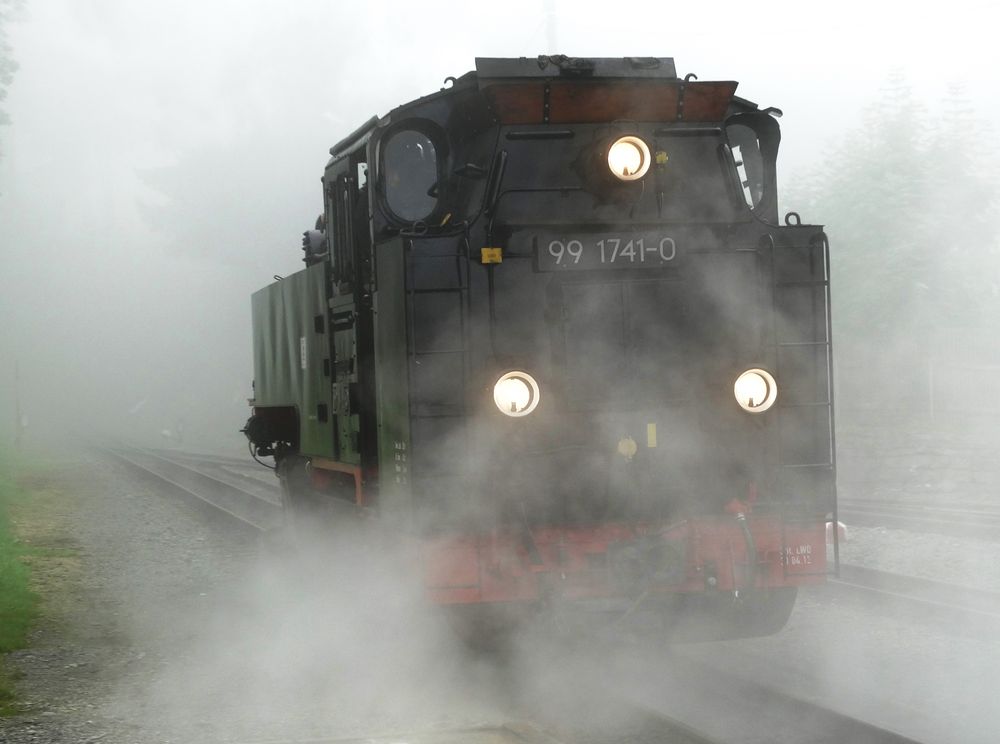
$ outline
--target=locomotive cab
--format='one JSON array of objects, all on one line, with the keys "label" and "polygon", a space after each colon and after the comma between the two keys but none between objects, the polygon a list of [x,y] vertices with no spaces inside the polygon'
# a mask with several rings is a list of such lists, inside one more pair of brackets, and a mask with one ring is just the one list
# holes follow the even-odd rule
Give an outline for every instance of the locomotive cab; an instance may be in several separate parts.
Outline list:
[{"label": "locomotive cab", "polygon": [[836,510],[827,242],[822,229],[790,215],[779,225],[776,168],[780,113],[735,96],[736,83],[679,79],[671,59],[541,59],[478,59],[476,68],[443,90],[371,120],[332,148],[323,179],[325,251],[306,250],[306,269],[254,294],[255,401],[248,436],[258,453],[276,456],[289,510],[314,525],[329,508],[374,514],[419,544],[427,597],[440,604],[532,607],[553,601],[647,608],[672,618],[694,604],[734,619],[723,635],[769,633],[784,624],[798,586],[822,581],[826,573],[825,520]]}]

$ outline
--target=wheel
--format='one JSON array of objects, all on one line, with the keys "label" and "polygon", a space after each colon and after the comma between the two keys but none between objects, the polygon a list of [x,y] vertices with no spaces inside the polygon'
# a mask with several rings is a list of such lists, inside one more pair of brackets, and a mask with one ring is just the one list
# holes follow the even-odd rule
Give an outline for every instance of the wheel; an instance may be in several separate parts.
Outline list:
[{"label": "wheel", "polygon": [[766,591],[755,592],[744,602],[744,606],[737,612],[736,627],[745,629],[745,634],[737,637],[755,637],[775,634],[784,628],[793,610],[797,597],[797,587],[780,587]]},{"label": "wheel", "polygon": [[475,657],[487,660],[503,659],[509,655],[513,637],[523,621],[523,608],[499,607],[481,604],[442,606],[438,612],[443,616],[455,639],[464,649]]},{"label": "wheel", "polygon": [[758,637],[772,635],[780,631],[787,623],[795,604],[797,593],[797,587],[781,587],[767,590],[758,590],[736,599],[730,594],[710,596],[702,595],[676,598],[661,610],[661,617],[668,641],[678,643],[696,642]]},{"label": "wheel", "polygon": [[300,543],[319,544],[328,541],[341,518],[349,512],[333,493],[316,488],[313,484],[308,459],[296,456],[289,456],[282,459],[278,465],[278,474],[281,485],[281,498],[285,529],[294,541]]}]

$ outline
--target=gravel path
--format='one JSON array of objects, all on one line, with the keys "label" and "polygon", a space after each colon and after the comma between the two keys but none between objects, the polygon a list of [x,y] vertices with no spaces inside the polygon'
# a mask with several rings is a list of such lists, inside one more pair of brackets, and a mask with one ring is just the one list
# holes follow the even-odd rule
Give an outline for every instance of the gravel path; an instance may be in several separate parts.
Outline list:
[{"label": "gravel path", "polygon": [[294,566],[275,558],[275,544],[248,533],[211,525],[202,514],[154,482],[143,479],[126,466],[91,455],[60,468],[55,480],[65,502],[30,538],[33,544],[74,548],[78,555],[49,567],[40,579],[55,591],[43,607],[44,622],[32,633],[31,648],[8,655],[8,666],[24,676],[18,686],[25,714],[0,720],[0,741],[10,744],[41,742],[57,744],[249,741],[296,737],[350,736],[424,728],[434,729],[486,724],[498,719],[489,704],[493,682],[491,675],[449,664],[443,635],[429,618],[407,617],[404,626],[386,619],[399,595],[383,577],[367,575],[376,592],[346,595],[348,584],[332,589],[344,575],[358,573],[359,567],[336,555],[299,556]]},{"label": "gravel path", "polygon": [[[841,498],[886,500],[902,503],[931,503],[943,506],[971,507],[975,505],[996,506],[1000,501],[1000,429],[992,419],[980,418],[963,421],[942,421],[932,426],[926,422],[905,423],[873,420],[838,427],[838,491]],[[929,534],[878,526],[849,528],[848,542],[841,545],[841,559],[846,562],[895,573],[906,574],[1000,593],[1000,542]]]},{"label": "gravel path", "polygon": [[[123,691],[142,689],[166,661],[164,652],[183,641],[186,624],[182,619],[196,616],[213,590],[231,578],[254,544],[217,531],[198,521],[182,503],[159,495],[119,465],[85,456],[57,467],[51,483],[62,495],[62,503],[40,524],[29,524],[26,538],[37,546],[70,548],[78,556],[63,562],[44,561],[32,568],[43,587],[42,624],[32,633],[31,648],[8,655],[9,666],[24,675],[18,687],[25,714],[0,721],[0,740],[14,744],[25,742],[132,742],[156,740],[157,732],[122,707]],[[157,627],[161,632],[153,637],[140,629]]]},{"label": "gravel path", "polygon": [[966,504],[997,504],[1000,498],[1000,430],[993,417],[968,417],[961,420],[938,421],[932,424],[926,421],[895,421],[869,416],[862,421],[839,419],[837,433],[838,491],[841,498],[860,500],[867,498],[905,502],[909,501]]},{"label": "gravel path", "polygon": [[840,555],[843,562],[894,573],[914,576],[982,590],[1000,593],[1000,542],[918,533],[884,527],[848,527],[848,541],[840,544]]}]

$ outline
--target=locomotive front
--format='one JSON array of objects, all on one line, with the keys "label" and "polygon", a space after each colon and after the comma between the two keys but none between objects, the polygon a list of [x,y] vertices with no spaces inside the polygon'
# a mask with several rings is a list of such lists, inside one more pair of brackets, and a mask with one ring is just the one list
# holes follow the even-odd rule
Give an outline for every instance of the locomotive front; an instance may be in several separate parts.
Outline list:
[{"label": "locomotive front", "polygon": [[305,242],[307,269],[254,295],[255,402],[247,433],[259,453],[277,455],[289,509],[315,522],[333,503],[371,512],[420,541],[427,594],[438,603],[530,607],[554,601],[651,608],[674,617],[695,606],[733,619],[728,635],[769,632],[784,624],[799,585],[822,581],[826,571],[825,522],[836,515],[827,244],[823,231],[790,215],[779,226],[775,170],[779,113],[735,96],[736,83],[678,79],[671,59],[543,59],[478,59],[476,69],[443,90],[371,121],[333,148],[324,178],[325,214]]}]

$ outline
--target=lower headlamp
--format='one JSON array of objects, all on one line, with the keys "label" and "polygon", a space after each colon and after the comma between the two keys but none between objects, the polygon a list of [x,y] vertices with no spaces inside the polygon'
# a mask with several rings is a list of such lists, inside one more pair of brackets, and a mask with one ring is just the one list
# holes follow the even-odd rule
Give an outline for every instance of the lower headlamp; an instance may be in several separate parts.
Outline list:
[{"label": "lower headlamp", "polygon": [[739,375],[734,385],[734,393],[737,401],[743,410],[753,413],[761,413],[771,408],[776,400],[777,394],[777,386],[774,378],[768,371],[758,368],[752,368]]},{"label": "lower headlamp", "polygon": [[498,409],[507,416],[514,417],[526,416],[535,410],[539,402],[540,394],[538,383],[530,374],[522,371],[509,371],[501,376],[494,384],[493,395],[494,401]]}]

